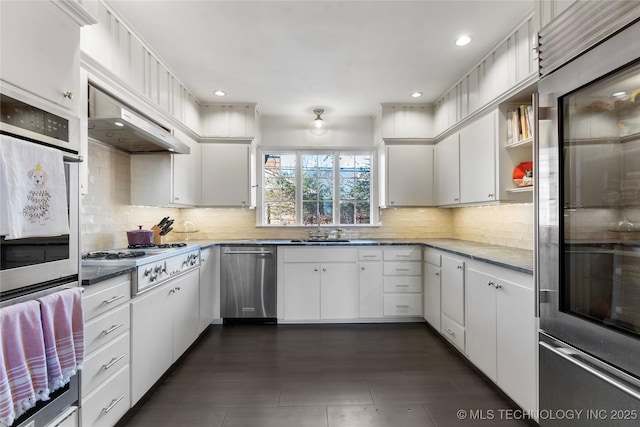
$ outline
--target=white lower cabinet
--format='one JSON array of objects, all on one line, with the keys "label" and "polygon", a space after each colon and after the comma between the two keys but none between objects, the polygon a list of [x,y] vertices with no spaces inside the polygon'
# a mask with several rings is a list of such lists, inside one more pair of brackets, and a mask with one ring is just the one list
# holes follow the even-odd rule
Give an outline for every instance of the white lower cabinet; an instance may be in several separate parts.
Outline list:
[{"label": "white lower cabinet", "polygon": [[423,282],[424,286],[423,293],[423,303],[424,319],[435,329],[439,332],[441,331],[441,273],[440,260],[441,256],[433,251],[426,249],[424,252],[423,275]]},{"label": "white lower cabinet", "polygon": [[284,320],[340,320],[357,318],[358,296],[357,250],[353,248],[285,248],[284,253]]},{"label": "white lower cabinet", "polygon": [[86,358],[81,375],[81,420],[83,426],[109,427],[115,424],[131,407],[130,392],[130,309],[129,305],[131,285],[129,273],[86,287],[83,297],[83,308],[85,316],[85,346]]},{"label": "white lower cabinet", "polygon": [[537,329],[534,310],[534,293],[532,276],[483,263],[470,262],[467,267],[466,276],[467,319],[466,332],[466,353],[470,360],[491,379],[508,395],[525,410],[534,410],[537,406],[536,366],[537,338]]},{"label": "white lower cabinet", "polygon": [[383,314],[382,300],[383,290],[383,274],[382,249],[358,249],[359,266],[358,275],[358,295],[359,299],[358,308],[358,318],[381,318]]},{"label": "white lower cabinet", "polygon": [[383,315],[387,317],[422,316],[422,249],[418,246],[401,246],[383,249],[384,268],[383,295]]},{"label": "white lower cabinet", "polygon": [[200,332],[204,331],[213,320],[220,318],[220,300],[219,285],[219,280],[216,280],[216,255],[217,249],[213,247],[201,250],[200,257],[201,262],[200,267]]},{"label": "white lower cabinet", "polygon": [[441,326],[442,334],[462,351],[465,352],[465,317],[464,312],[465,296],[465,283],[464,270],[465,262],[461,259],[452,257],[448,255],[442,255],[441,280]]},{"label": "white lower cabinet", "polygon": [[132,404],[136,403],[196,339],[199,333],[199,270],[193,270],[169,282],[133,299],[131,305],[131,359],[132,363],[131,392]]}]

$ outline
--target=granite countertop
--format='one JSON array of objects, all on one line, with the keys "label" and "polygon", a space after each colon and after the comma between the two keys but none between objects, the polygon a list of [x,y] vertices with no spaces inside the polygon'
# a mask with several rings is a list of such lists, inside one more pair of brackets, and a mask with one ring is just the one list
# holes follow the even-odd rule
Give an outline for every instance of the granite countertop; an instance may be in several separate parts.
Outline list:
[{"label": "granite countertop", "polygon": [[334,242],[330,241],[310,242],[287,240],[253,239],[255,240],[222,240],[218,241],[204,240],[198,240],[190,241],[191,244],[199,244],[202,249],[223,245],[251,245],[270,244],[282,246],[338,246],[389,245],[403,245],[412,244],[423,245],[499,266],[529,274],[533,274],[534,254],[532,250],[528,250],[455,239],[383,239],[361,240],[357,239],[346,242]]},{"label": "granite countertop", "polygon": [[81,266],[81,286],[88,286],[96,284],[115,277],[135,271],[136,267],[134,266],[117,266],[111,265],[107,266]]}]

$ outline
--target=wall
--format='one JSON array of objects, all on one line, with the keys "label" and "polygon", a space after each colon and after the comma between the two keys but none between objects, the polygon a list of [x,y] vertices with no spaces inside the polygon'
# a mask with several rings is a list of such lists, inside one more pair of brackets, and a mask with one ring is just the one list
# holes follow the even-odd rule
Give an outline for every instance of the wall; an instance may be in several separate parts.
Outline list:
[{"label": "wall", "polygon": [[130,155],[110,147],[97,143],[90,142],[88,150],[88,187],[87,194],[83,195],[81,201],[81,253],[105,249],[127,247],[126,231],[136,229],[138,225],[142,225],[147,230],[165,216],[178,217],[179,209],[141,207],[131,206],[129,198],[130,188]]},{"label": "wall", "polygon": [[[111,248],[127,247],[126,231],[134,229],[139,225],[149,228],[165,216],[174,217],[177,231],[184,219],[192,220],[199,232],[189,237],[193,239],[287,239],[307,237],[308,227],[256,227],[256,210],[233,208],[203,208],[185,209],[130,206],[129,201],[130,177],[130,155],[102,144],[90,142],[88,159],[89,179],[88,193],[83,196],[81,208],[81,252],[85,252]],[[365,239],[399,239],[456,238],[527,249],[533,249],[533,205],[525,204],[442,209],[434,208],[397,208],[380,210],[380,227],[345,227],[345,237]],[[186,238],[183,234],[171,233],[167,236],[169,241],[177,241]]]},{"label": "wall", "polygon": [[308,125],[315,117],[311,113],[306,122],[298,117],[272,116],[265,116],[261,118],[262,136],[261,146],[266,147],[286,148],[317,147],[332,147],[373,148],[373,121],[371,117],[353,117],[331,118],[330,114],[325,113],[323,117],[329,125],[328,133],[322,136],[312,135],[308,130]]}]

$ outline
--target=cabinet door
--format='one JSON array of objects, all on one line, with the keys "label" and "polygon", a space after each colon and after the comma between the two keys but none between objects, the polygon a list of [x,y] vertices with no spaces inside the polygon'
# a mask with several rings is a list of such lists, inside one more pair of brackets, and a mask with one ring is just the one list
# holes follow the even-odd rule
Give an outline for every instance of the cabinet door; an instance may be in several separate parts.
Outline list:
[{"label": "cabinet door", "polygon": [[172,155],[174,164],[173,171],[173,199],[172,203],[183,205],[199,205],[201,192],[201,177],[200,179],[201,166],[200,145],[190,138],[183,136],[181,140],[189,145],[190,149],[190,154],[176,154]]},{"label": "cabinet door", "polygon": [[[2,55],[0,74],[3,80],[55,103],[77,112],[81,101],[79,95],[80,73],[80,26],[52,2],[46,1],[1,1],[0,6],[0,51]],[[65,97],[65,92],[71,92],[73,96]]]},{"label": "cabinet door", "polygon": [[285,320],[316,320],[320,319],[320,268],[318,264],[310,263],[285,263],[284,272],[284,316]]},{"label": "cabinet door", "polygon": [[130,156],[130,172],[131,176],[130,191],[130,200],[132,205],[159,206],[165,206],[173,203],[172,179],[173,173],[173,163],[170,154],[139,154]]},{"label": "cabinet door", "polygon": [[467,268],[465,280],[467,303],[466,350],[469,359],[483,372],[494,381],[496,381],[496,308],[496,281],[494,277],[471,268]]},{"label": "cabinet door", "polygon": [[173,361],[177,360],[198,337],[200,331],[199,324],[199,270],[193,270],[170,282],[174,292],[172,295],[172,307],[174,311],[173,320]]},{"label": "cabinet door", "polygon": [[425,262],[424,267],[424,292],[423,296],[424,300],[423,304],[424,310],[424,317],[437,331],[441,331],[441,268]]},{"label": "cabinet door", "polygon": [[496,282],[497,288],[497,367],[498,385],[517,403],[526,410],[532,410],[536,408],[537,327],[535,321],[533,289],[499,278]]},{"label": "cabinet door", "polygon": [[199,271],[200,289],[200,331],[202,331],[211,323],[215,316],[214,309],[214,267],[215,265],[213,257],[214,250],[211,248],[202,250],[200,256],[201,262]]},{"label": "cabinet door", "polygon": [[434,151],[433,146],[421,145],[389,145],[387,149],[387,174],[388,190],[387,199],[390,206],[431,206],[434,202],[434,185],[433,163]]},{"label": "cabinet door", "polygon": [[493,112],[472,123],[461,130],[459,136],[460,152],[459,156],[460,172],[460,203],[470,203],[496,200],[496,149],[497,145],[495,127],[496,129],[497,112]]},{"label": "cabinet door", "polygon": [[382,294],[383,272],[383,267],[381,262],[362,262],[360,265],[358,282],[359,286],[359,318],[382,318]]},{"label": "cabinet door", "polygon": [[435,148],[436,193],[437,205],[451,205],[460,203],[459,149],[459,138],[457,133],[448,137],[437,144]]},{"label": "cabinet door", "polygon": [[170,292],[172,285],[166,285],[144,295],[134,298],[131,304],[131,399],[132,405],[136,403],[164,373],[173,364],[173,331],[172,300]]},{"label": "cabinet door", "polygon": [[249,145],[238,143],[208,143],[201,144],[202,192],[202,206],[226,206],[230,207],[247,206],[250,202]]},{"label": "cabinet door", "polygon": [[357,318],[358,297],[357,286],[358,282],[357,267],[356,263],[329,263],[321,265],[321,282],[320,319],[353,319]]},{"label": "cabinet door", "polygon": [[464,262],[447,256],[442,257],[441,285],[442,313],[461,326],[465,326],[464,311]]}]

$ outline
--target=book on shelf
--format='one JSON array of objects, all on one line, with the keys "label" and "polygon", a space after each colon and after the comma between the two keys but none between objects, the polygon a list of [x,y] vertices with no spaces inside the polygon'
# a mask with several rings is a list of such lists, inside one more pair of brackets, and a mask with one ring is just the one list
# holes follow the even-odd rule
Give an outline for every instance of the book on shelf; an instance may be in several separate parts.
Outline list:
[{"label": "book on shelf", "polygon": [[533,111],[531,105],[521,105],[507,112],[507,145],[511,145],[518,142],[532,137],[533,121]]}]

